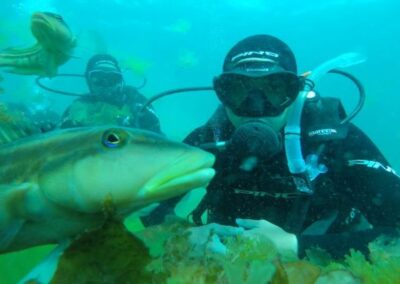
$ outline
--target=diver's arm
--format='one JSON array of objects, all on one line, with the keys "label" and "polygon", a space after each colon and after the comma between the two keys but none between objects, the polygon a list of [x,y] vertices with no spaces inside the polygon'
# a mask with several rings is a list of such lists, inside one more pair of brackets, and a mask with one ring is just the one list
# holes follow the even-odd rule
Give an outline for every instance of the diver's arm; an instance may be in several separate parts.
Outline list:
[{"label": "diver's arm", "polygon": [[354,249],[359,251],[366,255],[369,253],[368,244],[378,237],[383,235],[392,237],[397,235],[396,229],[392,227],[380,227],[362,231],[354,232],[349,233],[349,232],[335,234],[317,235],[301,235],[297,237],[298,241],[298,253],[299,257],[304,257],[307,249],[313,247],[320,248],[327,251],[333,258],[342,258],[349,253],[350,249]]},{"label": "diver's arm", "polygon": [[367,220],[372,227],[366,228],[362,231],[348,232],[318,236],[299,236],[299,249],[300,255],[304,254],[305,249],[311,246],[318,246],[328,251],[336,257],[342,256],[352,248],[359,250],[368,255],[368,243],[382,235],[392,236],[397,235],[398,226],[400,222],[400,179],[379,150],[369,138],[359,129],[353,125],[350,125],[348,136],[344,142],[343,147],[343,175],[340,181],[335,182],[338,188],[342,190],[347,199],[352,201],[352,207],[358,210]]},{"label": "diver's arm", "polygon": [[352,142],[346,147],[346,156],[344,163],[347,185],[351,190],[350,196],[354,202],[354,207],[360,210],[374,228],[381,227],[395,227],[400,225],[400,178],[379,150],[369,138],[358,128],[355,128],[348,134],[353,136]]},{"label": "diver's arm", "polygon": [[145,103],[138,102],[137,105],[136,110],[137,108],[136,114],[137,115],[138,115],[137,121],[138,125],[141,129],[145,129],[151,131],[161,134],[162,134],[160,123],[160,121],[155,111],[151,105],[145,107],[145,109],[139,113],[137,112],[140,108],[140,111]]},{"label": "diver's arm", "polygon": [[146,107],[142,110],[143,107],[147,102],[149,100],[136,89],[130,86],[125,86],[125,92],[128,97],[128,100],[131,106],[131,111],[135,120],[135,127],[151,131],[162,134],[160,123],[159,119],[153,107],[150,105]]},{"label": "diver's arm", "polygon": [[162,134],[159,118],[151,106],[147,107],[146,108],[146,109],[140,113],[138,119],[137,118],[138,126],[139,128],[144,129],[155,132],[161,134]]}]

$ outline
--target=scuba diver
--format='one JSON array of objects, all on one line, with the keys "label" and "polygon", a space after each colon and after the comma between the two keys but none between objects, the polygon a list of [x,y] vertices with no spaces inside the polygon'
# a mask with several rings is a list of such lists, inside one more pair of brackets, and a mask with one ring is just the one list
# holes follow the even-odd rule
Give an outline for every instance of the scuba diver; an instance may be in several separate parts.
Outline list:
[{"label": "scuba diver", "polygon": [[74,101],[65,111],[62,117],[60,128],[66,128],[84,126],[89,126],[107,124],[114,124],[129,127],[135,127],[159,133],[161,133],[159,120],[152,107],[148,106],[138,114],[138,112],[148,100],[134,88],[126,85],[118,63],[116,59],[110,55],[106,54],[98,54],[89,59],[85,73],[85,77],[90,93]]},{"label": "scuba diver", "polygon": [[[223,64],[223,72],[213,80],[213,88],[222,104],[218,108],[206,124],[194,130],[183,142],[208,150],[216,156],[215,169],[217,174],[207,187],[206,194],[190,216],[197,226],[190,230],[194,245],[206,245],[208,249],[220,252],[225,252],[223,241],[224,235],[241,234],[262,234],[271,240],[279,250],[290,250],[303,257],[306,249],[316,246],[326,250],[334,257],[341,257],[352,248],[368,253],[367,244],[379,236],[396,234],[396,228],[400,220],[400,179],[373,142],[357,127],[348,121],[355,115],[347,116],[339,99],[320,96],[313,88],[313,82],[306,75],[298,76],[295,55],[288,46],[278,38],[268,35],[254,35],[239,41],[228,53]],[[143,224],[147,226],[163,222],[166,215],[173,214],[174,207],[182,197],[178,197],[161,203],[150,215],[142,218]],[[289,128],[290,118],[298,119],[298,127]],[[327,73],[332,69],[323,67],[314,73]],[[300,101],[300,112],[298,103],[300,94],[305,101]],[[357,83],[356,79],[350,75],[346,76]],[[296,172],[296,164],[300,165],[301,170]],[[359,90],[363,92],[362,86],[358,82]],[[203,223],[205,213],[207,226]]]}]

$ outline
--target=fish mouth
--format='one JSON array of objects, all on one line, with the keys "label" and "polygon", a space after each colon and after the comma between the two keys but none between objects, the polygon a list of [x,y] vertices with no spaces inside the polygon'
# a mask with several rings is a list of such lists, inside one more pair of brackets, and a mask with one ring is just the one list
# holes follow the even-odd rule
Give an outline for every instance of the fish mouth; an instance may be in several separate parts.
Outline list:
[{"label": "fish mouth", "polygon": [[201,187],[206,187],[215,174],[215,171],[212,167],[215,161],[215,157],[211,154],[200,150],[196,153],[186,153],[181,156],[171,165],[170,165],[160,172],[150,180],[139,190],[138,195],[140,199],[159,201],[182,194],[190,190]]}]

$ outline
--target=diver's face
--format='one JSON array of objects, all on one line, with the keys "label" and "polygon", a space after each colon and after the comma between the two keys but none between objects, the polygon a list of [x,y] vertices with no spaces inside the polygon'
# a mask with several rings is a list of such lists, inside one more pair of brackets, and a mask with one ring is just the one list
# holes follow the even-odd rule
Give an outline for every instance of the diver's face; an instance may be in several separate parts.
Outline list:
[{"label": "diver's face", "polygon": [[121,73],[113,71],[93,71],[88,73],[88,84],[92,94],[97,96],[108,97],[118,94],[122,91],[123,83],[123,79]]}]

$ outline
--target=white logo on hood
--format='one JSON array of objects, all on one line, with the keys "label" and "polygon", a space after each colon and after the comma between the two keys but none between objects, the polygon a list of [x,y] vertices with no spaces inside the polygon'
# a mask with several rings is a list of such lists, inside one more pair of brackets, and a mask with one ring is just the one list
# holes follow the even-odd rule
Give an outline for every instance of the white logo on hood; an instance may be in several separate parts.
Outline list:
[{"label": "white logo on hood", "polygon": [[279,58],[279,54],[273,52],[267,51],[248,51],[235,55],[237,56],[232,57],[231,62],[235,61],[238,59],[240,60],[241,57],[262,56],[267,56],[275,58]]}]

